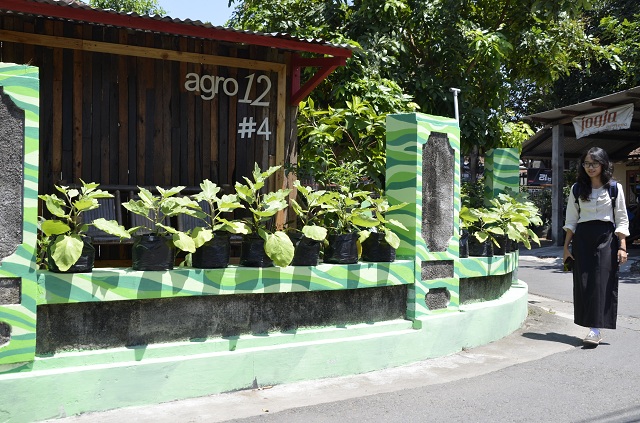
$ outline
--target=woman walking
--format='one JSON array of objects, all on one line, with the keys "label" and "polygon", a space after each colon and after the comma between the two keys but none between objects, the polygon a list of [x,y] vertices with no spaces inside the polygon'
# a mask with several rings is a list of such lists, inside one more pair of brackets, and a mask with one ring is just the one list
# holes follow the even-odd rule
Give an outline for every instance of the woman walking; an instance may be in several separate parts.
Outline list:
[{"label": "woman walking", "polygon": [[629,226],[623,189],[612,180],[613,166],[604,150],[597,147],[588,150],[581,158],[576,184],[572,189],[568,201],[564,228],[566,232],[564,246],[563,263],[569,258],[574,260],[573,275],[574,321],[578,325],[591,328],[584,340],[584,344],[597,345],[602,341],[601,329],[616,329],[618,295],[618,266],[627,261],[626,238],[629,234]]}]

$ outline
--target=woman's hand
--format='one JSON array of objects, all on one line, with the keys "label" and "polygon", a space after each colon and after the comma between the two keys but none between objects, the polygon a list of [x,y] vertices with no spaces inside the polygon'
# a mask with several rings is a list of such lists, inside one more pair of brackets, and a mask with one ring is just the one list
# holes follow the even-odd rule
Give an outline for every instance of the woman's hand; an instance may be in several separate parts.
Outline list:
[{"label": "woman's hand", "polygon": [[571,259],[575,259],[574,258],[569,250],[569,248],[568,247],[564,247],[563,256],[563,263],[566,262],[567,258],[570,257]]},{"label": "woman's hand", "polygon": [[619,263],[624,263],[628,260],[627,259],[628,256],[626,251],[622,249],[619,249],[617,253],[617,258]]}]

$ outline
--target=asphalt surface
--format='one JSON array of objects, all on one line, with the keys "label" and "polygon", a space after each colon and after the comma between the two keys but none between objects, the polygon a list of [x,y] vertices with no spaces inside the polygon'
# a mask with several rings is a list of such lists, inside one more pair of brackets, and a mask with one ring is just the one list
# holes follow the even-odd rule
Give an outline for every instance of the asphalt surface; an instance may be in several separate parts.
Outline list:
[{"label": "asphalt surface", "polygon": [[519,278],[529,284],[529,315],[522,328],[497,342],[445,357],[423,361],[406,366],[354,376],[295,383],[142,407],[134,407],[55,420],[69,422],[248,422],[532,422],[640,422],[640,323],[638,306],[640,298],[640,250],[630,250],[629,262],[620,268],[620,277],[618,330],[603,330],[604,342],[596,348],[583,347],[582,341],[587,329],[574,325],[571,298],[571,276],[560,270],[562,249],[547,244],[544,248],[521,251]]}]

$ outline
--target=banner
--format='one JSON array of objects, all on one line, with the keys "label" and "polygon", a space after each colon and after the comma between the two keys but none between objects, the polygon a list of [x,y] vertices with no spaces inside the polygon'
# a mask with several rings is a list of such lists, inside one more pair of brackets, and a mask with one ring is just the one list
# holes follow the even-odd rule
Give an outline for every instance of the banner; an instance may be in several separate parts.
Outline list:
[{"label": "banner", "polygon": [[630,128],[634,110],[634,104],[629,104],[586,115],[575,117],[572,121],[576,135],[576,139],[600,132],[607,131],[626,129]]}]

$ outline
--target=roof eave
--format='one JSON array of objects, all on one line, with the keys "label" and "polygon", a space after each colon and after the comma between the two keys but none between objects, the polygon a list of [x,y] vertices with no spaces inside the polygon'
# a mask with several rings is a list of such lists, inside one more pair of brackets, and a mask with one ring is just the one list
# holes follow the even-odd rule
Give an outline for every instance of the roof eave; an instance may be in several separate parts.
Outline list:
[{"label": "roof eave", "polygon": [[28,0],[3,0],[0,9],[14,12],[52,17],[127,28],[157,32],[237,43],[254,45],[342,57],[351,57],[352,53],[350,49],[311,43],[300,40],[286,39],[265,35],[226,30],[221,28],[213,27],[209,28],[170,21],[146,18],[133,14],[124,14],[105,11],[98,9],[89,9],[35,2]]}]

